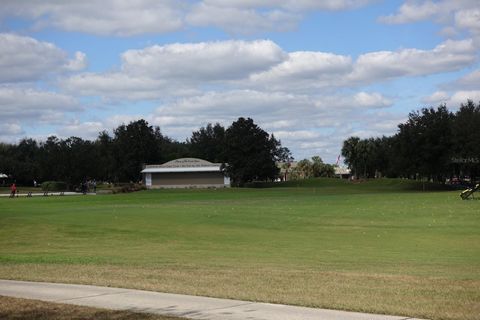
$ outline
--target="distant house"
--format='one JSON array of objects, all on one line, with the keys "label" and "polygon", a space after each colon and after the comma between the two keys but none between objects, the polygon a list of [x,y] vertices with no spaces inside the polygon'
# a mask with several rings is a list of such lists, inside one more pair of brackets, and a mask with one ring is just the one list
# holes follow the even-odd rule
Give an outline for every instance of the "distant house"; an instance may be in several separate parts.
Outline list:
[{"label": "distant house", "polygon": [[1,173],[0,174],[0,185],[4,186],[7,179],[8,179],[8,175]]},{"label": "distant house", "polygon": [[349,179],[351,176],[351,170],[346,167],[341,166],[343,167],[336,166],[335,169],[335,176],[339,178],[345,179]]},{"label": "distant house", "polygon": [[297,165],[297,163],[296,161],[292,161],[290,162],[278,162],[277,165],[280,171],[279,174],[279,180],[282,181],[287,181],[291,180],[291,175],[292,171],[294,171]]},{"label": "distant house", "polygon": [[194,158],[181,158],[159,165],[148,165],[141,171],[144,185],[149,189],[162,188],[189,188],[196,187],[200,188],[215,187],[230,187],[230,181],[229,177],[225,176],[221,169],[221,163],[212,163],[205,160]]}]

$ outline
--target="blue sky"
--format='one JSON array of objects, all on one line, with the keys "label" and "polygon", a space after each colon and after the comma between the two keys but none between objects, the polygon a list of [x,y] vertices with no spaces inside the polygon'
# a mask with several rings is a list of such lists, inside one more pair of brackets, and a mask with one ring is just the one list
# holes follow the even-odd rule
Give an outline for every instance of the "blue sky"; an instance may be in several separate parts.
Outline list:
[{"label": "blue sky", "polygon": [[296,159],[318,155],[328,162],[335,162],[343,140],[353,135],[365,137],[395,134],[397,124],[405,120],[411,110],[446,103],[453,111],[468,99],[480,101],[479,49],[480,45],[480,4],[475,0],[442,1],[318,0],[246,0],[134,1],[26,1],[3,0],[0,12],[0,142],[17,142],[26,136],[42,140],[52,134],[60,137],[77,136],[93,140],[101,130],[111,130],[121,124],[141,118],[160,127],[165,135],[183,141],[194,131],[212,121],[228,126],[240,116],[253,118],[262,128],[272,133],[291,149]]}]

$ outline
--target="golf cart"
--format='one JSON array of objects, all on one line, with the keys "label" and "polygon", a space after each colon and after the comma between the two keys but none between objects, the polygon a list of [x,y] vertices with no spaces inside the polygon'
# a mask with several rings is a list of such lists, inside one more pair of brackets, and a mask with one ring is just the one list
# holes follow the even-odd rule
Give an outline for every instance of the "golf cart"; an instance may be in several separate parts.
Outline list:
[{"label": "golf cart", "polygon": [[476,184],[474,187],[470,188],[467,189],[461,192],[460,197],[464,200],[465,200],[469,199],[470,195],[473,199],[474,197],[474,195],[473,195],[476,191],[480,190],[480,184]]}]

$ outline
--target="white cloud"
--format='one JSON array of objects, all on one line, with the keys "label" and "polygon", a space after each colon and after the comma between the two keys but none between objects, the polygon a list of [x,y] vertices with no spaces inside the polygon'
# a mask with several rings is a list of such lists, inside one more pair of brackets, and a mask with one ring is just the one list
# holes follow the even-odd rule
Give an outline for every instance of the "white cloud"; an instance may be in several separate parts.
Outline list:
[{"label": "white cloud", "polygon": [[310,87],[324,87],[338,84],[346,76],[352,71],[352,62],[350,57],[330,53],[316,52],[294,52],[289,54],[286,60],[274,66],[268,71],[252,74],[250,78],[254,85],[264,85],[270,88],[288,88],[292,89]]},{"label": "white cloud", "polygon": [[382,51],[369,53],[361,55],[357,60],[354,67],[354,71],[350,78],[351,81],[370,82],[374,82],[380,79],[385,79],[404,76],[420,76],[457,70],[470,65],[476,61],[477,56],[477,52],[471,39],[465,40],[448,40],[440,44],[431,50],[408,49],[404,49],[397,51]]},{"label": "white cloud", "polygon": [[476,89],[480,89],[480,69],[478,69],[462,77],[461,78],[454,82],[453,86],[464,89],[472,90]]},{"label": "white cloud", "polygon": [[303,113],[315,108],[315,103],[306,96],[300,96],[279,92],[272,93],[248,90],[235,90],[223,92],[208,92],[199,96],[180,99],[171,104],[164,106],[158,108],[156,112],[157,116],[167,117],[170,125],[172,120],[179,124],[183,124],[191,121],[194,124],[203,119],[205,121],[212,118],[221,120],[245,116],[258,117],[262,115],[267,118],[274,117],[294,111]]},{"label": "white cloud", "polygon": [[0,137],[9,136],[14,136],[19,135],[24,133],[24,132],[21,127],[18,123],[13,122],[11,123],[0,123]]},{"label": "white cloud", "polygon": [[395,78],[409,76],[423,76],[443,72],[458,70],[473,63],[477,54],[471,40],[447,40],[431,50],[403,49],[396,51],[382,51],[363,54],[354,62],[350,57],[331,53],[302,51],[287,53],[272,41],[265,40],[249,41],[229,41],[176,44],[160,46],[156,45],[137,50],[128,50],[121,55],[121,64],[117,71],[104,73],[85,73],[75,75],[62,81],[62,86],[72,93],[94,96],[100,96],[106,99],[127,99],[131,100],[154,99],[176,96],[191,96],[210,90],[216,91],[238,89],[278,91],[312,94],[319,89],[332,90],[342,87],[356,87]]},{"label": "white cloud", "polygon": [[187,14],[186,19],[191,26],[216,26],[221,28],[230,33],[237,34],[250,34],[261,31],[285,31],[293,29],[301,19],[300,15],[279,10],[273,10],[265,12],[260,12],[254,9],[249,9],[221,6],[212,6],[204,3],[200,3],[193,7],[192,11]]},{"label": "white cloud", "polygon": [[99,133],[106,129],[103,123],[98,121],[90,121],[82,122],[75,120],[67,123],[60,127],[57,131],[56,135],[62,137],[69,137],[73,136],[80,137],[84,139],[88,139],[95,140],[98,136]]},{"label": "white cloud", "polygon": [[381,17],[379,20],[384,23],[391,24],[400,24],[409,23],[427,20],[432,20],[444,26],[442,34],[449,36],[456,34],[460,30],[467,30],[472,36],[476,37],[480,36],[480,10],[478,0],[459,0],[417,1],[408,0],[401,5],[396,14]]},{"label": "white cloud", "polygon": [[87,55],[82,52],[79,51],[75,52],[75,58],[67,62],[65,66],[64,66],[66,70],[71,71],[80,71],[86,68],[87,66],[87,60],[86,56]]},{"label": "white cloud", "polygon": [[263,1],[241,0],[226,1],[214,0],[197,1],[149,0],[124,1],[120,0],[105,0],[100,2],[93,0],[76,1],[72,0],[57,1],[11,0],[3,0],[0,16],[15,16],[30,19],[34,22],[36,28],[53,27],[68,31],[78,31],[101,35],[131,36],[148,33],[163,33],[177,31],[190,26],[215,26],[234,33],[249,33],[274,30],[289,30],[298,24],[304,14],[313,10],[319,11],[346,10],[358,8],[374,1],[371,0],[326,0],[322,1],[308,0],[290,0],[286,1],[272,0]]},{"label": "white cloud", "polygon": [[325,0],[321,1],[315,0],[265,0],[261,1],[255,0],[231,0],[227,1],[221,0],[204,0],[202,3],[209,5],[221,7],[228,7],[248,9],[257,8],[261,9],[268,8],[281,8],[287,10],[297,11],[312,10],[327,10],[329,11],[354,9],[372,2],[372,0]]},{"label": "white cloud", "polygon": [[267,68],[280,62],[284,59],[285,53],[274,43],[268,40],[246,41],[231,41],[225,41],[179,44],[174,44],[162,46],[154,46],[139,50],[129,50],[122,54],[122,70],[128,74],[145,76],[155,79],[179,79],[183,81],[198,80],[206,81],[210,80],[217,81],[244,78],[253,72]]},{"label": "white cloud", "polygon": [[100,2],[92,0],[77,1],[73,0],[55,1],[28,1],[4,0],[2,4],[2,14],[29,18],[35,20],[37,28],[51,26],[68,31],[77,31],[103,35],[112,35],[127,36],[148,33],[170,32],[182,28],[183,6],[174,1],[166,0],[145,0],[129,1],[105,0]]},{"label": "white cloud", "polygon": [[266,92],[247,90],[235,90],[224,92],[209,92],[199,96],[181,99],[169,104],[159,107],[152,116],[153,121],[169,132],[173,129],[181,127],[177,132],[186,136],[201,125],[205,125],[209,122],[216,122],[228,124],[240,117],[250,117],[261,123],[266,130],[278,132],[298,131],[301,127],[307,131],[323,128],[336,128],[352,114],[359,114],[359,110],[366,111],[390,106],[391,102],[380,94],[362,92],[352,95],[318,96],[297,95],[279,92]]},{"label": "white cloud", "polygon": [[85,55],[78,51],[74,60],[69,61],[67,53],[50,43],[38,41],[30,37],[15,35],[16,34],[0,33],[0,68],[2,71],[0,74],[0,83],[31,81],[35,81],[55,72],[60,72],[64,67],[73,71],[77,71],[84,67]]},{"label": "white cloud", "polygon": [[52,122],[52,120],[63,116],[64,112],[72,112],[81,110],[81,108],[76,100],[72,97],[62,94],[51,92],[41,91],[30,89],[11,87],[0,87],[0,118],[3,122],[9,119],[18,121],[20,118],[22,122],[28,121],[33,122],[40,122],[45,121]]},{"label": "white cloud", "polygon": [[451,108],[457,108],[462,104],[466,103],[468,101],[466,100],[471,100],[475,102],[475,103],[479,103],[480,101],[480,90],[465,90],[463,91],[458,91],[453,94],[447,103],[447,105]]},{"label": "white cloud", "polygon": [[276,131],[275,134],[276,137],[283,140],[295,141],[299,142],[307,140],[315,139],[319,139],[322,135],[318,132],[307,130],[292,130],[290,131]]},{"label": "white cloud", "polygon": [[162,46],[153,46],[140,50],[128,50],[121,55],[122,63],[119,72],[99,73],[88,73],[78,74],[63,80],[61,85],[70,92],[84,95],[99,96],[109,99],[123,98],[133,100],[161,98],[167,96],[191,95],[198,94],[203,87],[210,85],[224,86],[235,80],[245,80],[251,73],[266,69],[282,61],[286,55],[274,42],[265,40],[257,41],[234,41],[212,42],[189,44],[174,44]]},{"label": "white cloud", "polygon": [[[301,95],[279,92],[267,92],[248,90],[234,90],[222,92],[208,92],[202,95],[178,100],[173,103],[157,108],[156,115],[168,117],[170,126],[175,121],[180,124],[186,123],[181,117],[187,117],[194,122],[204,118],[224,119],[234,117],[247,116],[257,118],[262,118],[262,121],[282,126],[296,124],[303,125],[329,115],[361,109],[372,109],[390,107],[392,102],[378,93],[370,93],[362,92],[352,95],[317,96]],[[276,123],[275,119],[294,119],[298,121],[284,121],[280,123]]]},{"label": "white cloud", "polygon": [[403,3],[399,9],[397,14],[386,16],[381,17],[380,21],[390,24],[400,24],[420,21],[423,20],[428,19],[439,13],[441,6],[437,3],[432,1],[416,2],[408,1]]},{"label": "white cloud", "polygon": [[401,49],[397,51],[381,51],[368,53],[360,55],[356,61],[352,62],[351,57],[320,52],[293,52],[288,55],[288,59],[264,72],[257,73],[250,75],[250,85],[255,86],[261,86],[267,89],[280,90],[296,90],[311,91],[311,89],[359,86],[366,84],[379,82],[390,79],[408,76],[423,76],[443,72],[458,70],[470,65],[476,61],[477,53],[472,40],[448,40],[440,44],[431,50],[407,49]]},{"label": "white cloud", "polygon": [[480,10],[478,7],[477,9],[467,10],[461,10],[455,13],[455,22],[456,26],[463,29],[474,30],[476,34],[477,33],[480,32]]},{"label": "white cloud", "polygon": [[437,91],[435,92],[429,96],[421,99],[422,103],[432,105],[439,105],[447,102],[449,98],[449,96],[447,92],[443,91]]},{"label": "white cloud", "polygon": [[22,36],[6,33],[0,33],[0,67],[2,71],[0,74],[0,83],[27,82],[35,81],[43,78],[56,72],[61,72],[62,70],[73,71],[80,71],[86,67],[86,55],[81,52],[76,52],[74,60],[68,60],[68,54],[51,43],[39,41],[30,37]]},{"label": "white cloud", "polygon": [[382,96],[381,94],[377,93],[370,94],[365,92],[360,92],[356,94],[355,94],[353,98],[355,104],[361,107],[366,108],[383,108],[388,107],[392,105],[392,102],[388,99]]},{"label": "white cloud", "polygon": [[446,104],[448,108],[452,109],[456,109],[460,107],[460,105],[466,103],[469,99],[476,103],[480,102],[480,89],[476,90],[461,90],[455,91],[450,94],[444,91],[436,91],[431,95],[422,99],[422,102],[427,104],[431,106],[437,106],[441,104]]},{"label": "white cloud", "polygon": [[64,89],[73,94],[88,96],[99,96],[108,99],[127,99],[138,100],[158,98],[164,92],[158,91],[168,86],[167,81],[155,80],[147,78],[138,78],[122,73],[115,72],[111,73],[82,73],[62,80],[61,85]]}]

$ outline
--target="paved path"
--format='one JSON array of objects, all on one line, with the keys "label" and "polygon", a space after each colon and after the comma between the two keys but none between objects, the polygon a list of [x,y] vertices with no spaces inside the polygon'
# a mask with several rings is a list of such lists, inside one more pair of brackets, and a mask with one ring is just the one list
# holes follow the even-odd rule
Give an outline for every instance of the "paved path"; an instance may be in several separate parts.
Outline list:
[{"label": "paved path", "polygon": [[[29,194],[28,192],[26,193],[24,192],[16,194],[16,197],[26,197],[33,196],[31,197],[46,196],[73,196],[84,195],[83,193],[73,192],[50,192],[50,191],[46,193],[42,192],[33,192]],[[0,197],[10,197],[10,193],[2,193],[4,194],[0,194]],[[85,195],[96,195],[96,193],[88,193]]]},{"label": "paved path", "polygon": [[0,295],[62,303],[105,308],[176,316],[194,319],[218,320],[334,320],[415,320],[414,318],[395,316],[378,315],[320,309],[244,301],[193,296],[126,289],[81,285],[75,285],[31,282],[4,280],[0,280]]}]

